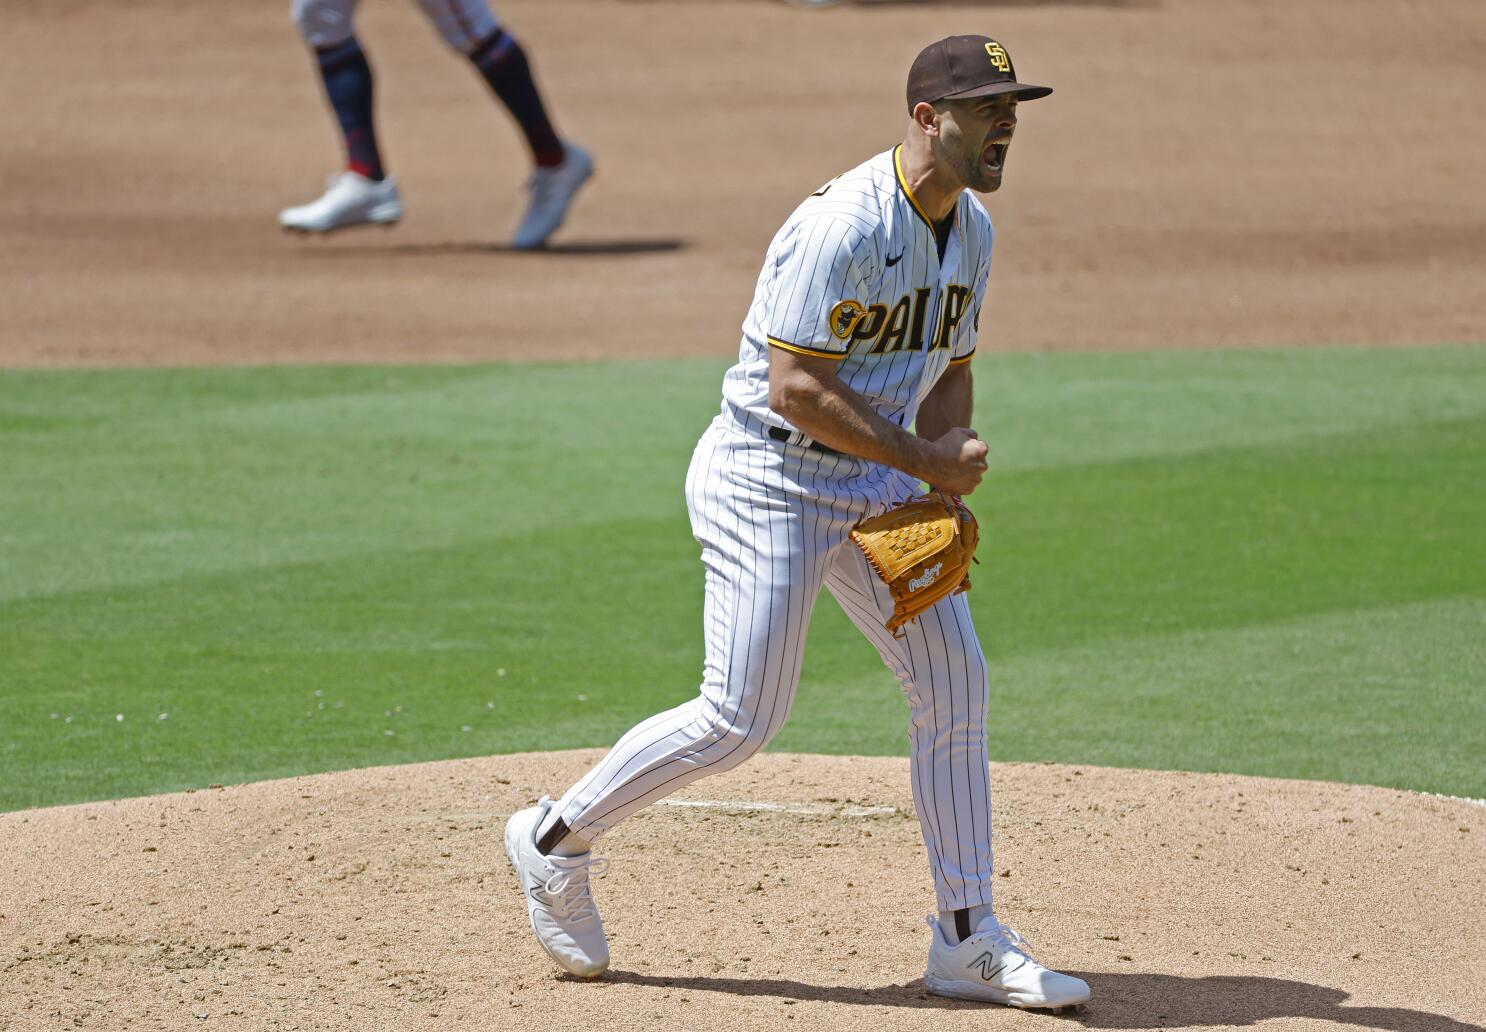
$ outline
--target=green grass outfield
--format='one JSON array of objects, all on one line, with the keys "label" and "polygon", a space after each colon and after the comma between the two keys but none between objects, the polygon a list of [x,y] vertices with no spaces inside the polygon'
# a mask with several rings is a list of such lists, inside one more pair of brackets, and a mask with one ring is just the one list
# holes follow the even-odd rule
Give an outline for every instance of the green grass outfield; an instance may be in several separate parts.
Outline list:
[{"label": "green grass outfield", "polygon": [[[693,695],[700,668],[701,569],[686,520],[681,484],[693,441],[717,407],[721,363],[0,373],[0,810],[343,768],[499,752],[606,745],[636,720]],[[1344,780],[1486,797],[1486,348],[994,356],[977,360],[979,427],[992,443],[993,473],[973,500],[986,531],[972,602],[992,660],[992,757]],[[904,754],[906,707],[875,656],[825,596],[817,609],[796,713],[773,749],[842,753]]]}]

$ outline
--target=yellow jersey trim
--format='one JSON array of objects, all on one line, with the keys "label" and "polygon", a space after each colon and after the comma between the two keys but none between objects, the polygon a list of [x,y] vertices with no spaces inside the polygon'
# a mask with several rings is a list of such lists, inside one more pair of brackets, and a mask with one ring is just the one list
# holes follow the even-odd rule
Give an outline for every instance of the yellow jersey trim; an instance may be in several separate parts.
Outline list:
[{"label": "yellow jersey trim", "polygon": [[767,342],[771,346],[795,353],[813,357],[819,357],[842,361],[848,354],[844,352],[839,353],[813,349],[797,345],[772,337],[766,337]]},{"label": "yellow jersey trim", "polygon": [[[901,162],[901,144],[894,147],[893,158],[896,178],[899,186],[909,201],[914,210],[929,228],[931,232],[935,232],[935,226],[919,203],[906,181]],[[956,216],[959,208],[956,204]]]},{"label": "yellow jersey trim", "polygon": [[975,356],[976,352],[972,351],[970,354],[957,358],[953,358],[949,363],[951,366],[963,364],[970,361]]}]

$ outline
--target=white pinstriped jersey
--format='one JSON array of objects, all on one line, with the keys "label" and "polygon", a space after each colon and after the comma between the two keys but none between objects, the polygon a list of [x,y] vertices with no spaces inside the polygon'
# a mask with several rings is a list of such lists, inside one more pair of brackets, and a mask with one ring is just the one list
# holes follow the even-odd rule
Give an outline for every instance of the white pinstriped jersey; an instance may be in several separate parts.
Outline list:
[{"label": "white pinstriped jersey", "polygon": [[977,326],[990,266],[993,228],[987,211],[969,191],[962,193],[955,208],[953,229],[941,263],[934,227],[904,181],[897,148],[874,157],[822,187],[795,210],[770,243],[743,328],[739,360],[723,379],[724,411],[731,407],[745,420],[799,431],[769,408],[767,372],[770,347],[839,360],[841,381],[865,398],[878,414],[904,428],[911,426],[921,402],[948,366],[970,360],[976,348]]}]

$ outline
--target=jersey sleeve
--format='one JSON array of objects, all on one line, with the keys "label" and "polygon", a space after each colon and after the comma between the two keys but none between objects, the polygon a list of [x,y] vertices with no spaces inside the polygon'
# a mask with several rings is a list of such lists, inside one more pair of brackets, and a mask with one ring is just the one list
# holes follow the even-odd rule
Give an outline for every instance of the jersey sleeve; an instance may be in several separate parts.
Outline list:
[{"label": "jersey sleeve", "polygon": [[769,345],[802,354],[840,359],[847,355],[856,323],[867,313],[867,278],[872,256],[871,240],[850,220],[824,213],[800,220],[778,246],[763,318]]}]

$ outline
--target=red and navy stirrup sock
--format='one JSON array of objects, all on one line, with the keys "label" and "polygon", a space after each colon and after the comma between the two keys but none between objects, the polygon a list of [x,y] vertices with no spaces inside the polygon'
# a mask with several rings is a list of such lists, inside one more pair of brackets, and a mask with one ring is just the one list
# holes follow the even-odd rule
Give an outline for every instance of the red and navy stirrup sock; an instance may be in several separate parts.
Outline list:
[{"label": "red and navy stirrup sock", "polygon": [[517,121],[526,138],[536,164],[540,167],[552,167],[562,163],[564,156],[563,146],[548,118],[525,52],[513,38],[498,28],[469,54],[469,58]]},{"label": "red and navy stirrup sock", "polygon": [[375,132],[373,117],[373,73],[368,61],[357,40],[353,37],[345,42],[315,52],[328,99],[336,115],[344,137],[349,169],[373,180],[381,181],[385,176]]}]

